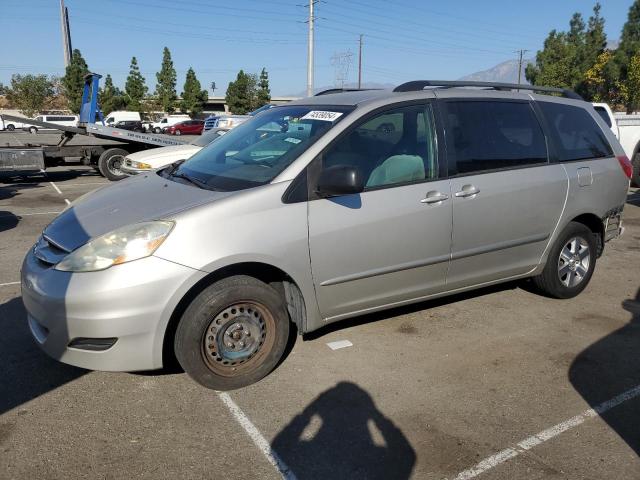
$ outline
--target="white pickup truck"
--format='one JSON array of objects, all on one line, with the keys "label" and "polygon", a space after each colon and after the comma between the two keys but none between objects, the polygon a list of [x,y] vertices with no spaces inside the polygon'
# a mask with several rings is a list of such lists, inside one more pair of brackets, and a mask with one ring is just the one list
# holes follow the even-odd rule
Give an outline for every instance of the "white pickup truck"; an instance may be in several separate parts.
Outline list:
[{"label": "white pickup truck", "polygon": [[627,156],[631,160],[633,167],[633,173],[631,181],[632,185],[636,187],[640,187],[640,115],[629,115],[622,113],[614,113],[608,105],[604,103],[593,103],[594,108],[613,132],[620,142]]}]

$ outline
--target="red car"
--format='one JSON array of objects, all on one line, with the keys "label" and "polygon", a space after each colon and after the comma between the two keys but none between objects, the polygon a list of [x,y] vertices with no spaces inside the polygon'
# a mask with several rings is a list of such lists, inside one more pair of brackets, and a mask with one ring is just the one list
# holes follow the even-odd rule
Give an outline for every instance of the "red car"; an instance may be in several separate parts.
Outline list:
[{"label": "red car", "polygon": [[189,120],[178,123],[166,128],[166,133],[174,135],[180,135],[184,134],[191,135],[201,135],[204,127],[204,121],[200,120]]}]

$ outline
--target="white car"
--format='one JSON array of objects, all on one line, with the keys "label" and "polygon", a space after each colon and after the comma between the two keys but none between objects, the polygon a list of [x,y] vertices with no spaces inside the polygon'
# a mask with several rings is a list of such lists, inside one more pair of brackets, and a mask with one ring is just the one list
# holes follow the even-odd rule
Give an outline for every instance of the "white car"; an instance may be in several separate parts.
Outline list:
[{"label": "white car", "polygon": [[129,175],[134,175],[145,172],[165,166],[179,160],[187,159],[199,151],[213,141],[225,134],[230,129],[222,128],[216,128],[205,133],[191,143],[187,144],[140,151],[126,156],[120,170]]},{"label": "white car", "polygon": [[9,120],[4,118],[0,115],[0,131],[6,130],[9,131],[13,131],[17,129],[21,129],[22,128],[24,124],[20,122],[17,122],[13,120]]},{"label": "white car", "polygon": [[115,124],[120,121],[140,121],[141,119],[139,112],[127,111],[113,111],[103,118],[106,125],[111,125]]},{"label": "white car", "polygon": [[159,122],[155,122],[151,124],[151,131],[154,133],[161,133],[163,129],[173,125],[180,122],[185,121],[192,120],[188,115],[169,115],[169,116],[162,118]]},{"label": "white car", "polygon": [[[45,122],[65,126],[70,126],[75,127],[78,123],[79,117],[75,115],[53,114],[45,114],[35,117],[33,120],[41,122]],[[44,127],[37,125],[33,125],[26,123],[22,125],[22,130],[35,134],[39,131],[51,130],[55,130],[55,128]]]}]

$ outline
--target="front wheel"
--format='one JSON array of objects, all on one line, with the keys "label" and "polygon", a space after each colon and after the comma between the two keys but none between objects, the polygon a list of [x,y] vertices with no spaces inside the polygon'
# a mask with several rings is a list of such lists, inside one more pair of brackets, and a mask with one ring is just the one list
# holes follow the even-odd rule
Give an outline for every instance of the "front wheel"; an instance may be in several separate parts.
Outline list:
[{"label": "front wheel", "polygon": [[38,130],[36,127],[30,127],[29,130],[30,133],[33,134],[37,134]]},{"label": "front wheel", "polygon": [[206,288],[192,301],[183,314],[176,331],[174,346],[176,358],[186,373],[198,383],[208,388],[221,391],[237,389],[259,381],[274,369],[285,351],[289,334],[289,319],[284,301],[274,288],[254,278],[240,275],[223,279]]},{"label": "front wheel", "polygon": [[15,126],[11,124],[7,126],[7,130],[11,132],[15,130]]},{"label": "front wheel", "polygon": [[533,278],[535,285],[544,293],[555,298],[565,299],[575,297],[585,289],[591,278],[595,268],[597,252],[596,240],[592,231],[581,223],[571,222],[562,232],[557,239],[550,252],[543,272],[538,276]]},{"label": "front wheel", "polygon": [[111,181],[115,181],[122,180],[128,176],[122,172],[121,167],[124,162],[124,157],[129,154],[126,150],[118,148],[111,148],[103,152],[98,159],[98,167],[101,174]]},{"label": "front wheel", "polygon": [[153,132],[157,134],[161,133],[161,129],[156,127],[156,128],[153,129]]},{"label": "front wheel", "polygon": [[179,136],[180,134],[181,136],[181,131],[179,130],[175,130],[175,135]]}]

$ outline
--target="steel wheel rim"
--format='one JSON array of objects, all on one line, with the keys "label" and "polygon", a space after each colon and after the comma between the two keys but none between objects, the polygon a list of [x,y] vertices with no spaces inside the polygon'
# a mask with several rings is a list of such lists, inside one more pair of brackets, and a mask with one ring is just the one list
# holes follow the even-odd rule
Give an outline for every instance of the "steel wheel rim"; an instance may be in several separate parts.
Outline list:
[{"label": "steel wheel rim", "polygon": [[589,270],[590,264],[590,250],[589,245],[585,239],[581,237],[573,237],[567,241],[561,250],[558,261],[558,276],[560,281],[565,287],[572,288],[583,282]]},{"label": "steel wheel rim", "polygon": [[241,301],[233,304],[219,311],[212,319],[204,333],[202,343],[202,354],[209,369],[220,376],[234,376],[251,369],[260,364],[265,355],[270,351],[275,339],[275,321],[268,309],[260,303],[249,301]]},{"label": "steel wheel rim", "polygon": [[108,168],[111,173],[115,175],[119,176],[123,175],[121,170],[121,166],[123,162],[123,156],[121,155],[114,155],[109,158],[108,164]]}]

